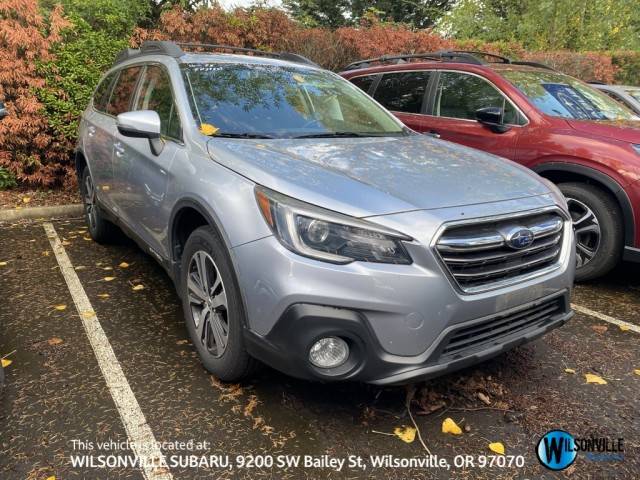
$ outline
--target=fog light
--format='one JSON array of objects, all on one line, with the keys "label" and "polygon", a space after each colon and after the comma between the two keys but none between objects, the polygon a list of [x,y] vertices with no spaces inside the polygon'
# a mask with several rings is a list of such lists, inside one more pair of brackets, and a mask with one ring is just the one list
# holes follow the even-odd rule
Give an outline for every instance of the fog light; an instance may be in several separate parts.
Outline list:
[{"label": "fog light", "polygon": [[309,359],[313,365],[322,368],[334,368],[339,366],[346,362],[349,354],[349,348],[346,342],[340,338],[336,337],[327,337],[321,339],[314,343],[309,352]]}]

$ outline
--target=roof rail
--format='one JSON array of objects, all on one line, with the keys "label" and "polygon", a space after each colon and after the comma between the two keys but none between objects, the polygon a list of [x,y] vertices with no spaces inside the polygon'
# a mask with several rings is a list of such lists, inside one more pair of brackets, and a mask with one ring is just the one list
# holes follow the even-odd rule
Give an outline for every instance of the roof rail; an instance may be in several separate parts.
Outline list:
[{"label": "roof rail", "polygon": [[345,67],[345,71],[357,68],[367,67],[374,63],[383,63],[387,62],[404,63],[414,59],[424,59],[432,61],[456,61],[462,63],[467,63],[479,65],[484,63],[476,57],[465,52],[438,51],[440,52],[411,54],[389,55],[357,61],[351,63]]},{"label": "roof rail", "polygon": [[438,52],[415,54],[385,55],[380,57],[357,61],[346,66],[344,70],[351,70],[357,68],[365,68],[369,66],[373,63],[384,63],[388,62],[405,63],[414,59],[424,59],[432,61],[447,62],[465,63],[477,65],[485,65],[495,63],[522,65],[532,66],[551,70],[555,69],[541,63],[520,61],[515,61],[503,56],[485,52],[477,51],[451,50],[443,50]]},{"label": "roof rail", "polygon": [[115,60],[114,64],[145,54],[150,54],[167,55],[178,59],[187,53],[181,47],[211,50],[229,51],[235,53],[249,54],[258,56],[264,56],[308,65],[318,67],[318,65],[309,59],[300,55],[288,52],[268,52],[256,49],[224,45],[165,41],[144,41],[139,49],[128,48],[120,52]]},{"label": "roof rail", "polygon": [[547,70],[556,71],[554,68],[548,65],[541,63],[537,62],[521,61],[512,61],[511,64],[518,65],[528,66],[547,69]]}]

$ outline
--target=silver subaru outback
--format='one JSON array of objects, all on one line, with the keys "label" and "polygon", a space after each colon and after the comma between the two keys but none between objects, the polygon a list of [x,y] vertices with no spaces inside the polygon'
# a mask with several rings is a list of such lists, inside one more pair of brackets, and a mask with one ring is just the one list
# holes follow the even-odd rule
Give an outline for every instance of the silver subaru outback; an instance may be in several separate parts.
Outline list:
[{"label": "silver subaru outback", "polygon": [[[192,54],[173,42],[147,42],[138,50],[125,50],[102,79],[81,121],[75,161],[90,233],[97,242],[107,241],[117,224],[168,271],[182,300],[187,330],[205,368],[223,380],[236,381],[247,375],[258,360],[293,376],[323,381],[355,380],[378,384],[398,384],[440,375],[481,361],[540,336],[567,321],[572,315],[569,300],[575,266],[572,228],[565,201],[555,186],[508,160],[412,132],[355,86],[298,55],[202,45]],[[208,48],[225,53],[201,53]]]}]

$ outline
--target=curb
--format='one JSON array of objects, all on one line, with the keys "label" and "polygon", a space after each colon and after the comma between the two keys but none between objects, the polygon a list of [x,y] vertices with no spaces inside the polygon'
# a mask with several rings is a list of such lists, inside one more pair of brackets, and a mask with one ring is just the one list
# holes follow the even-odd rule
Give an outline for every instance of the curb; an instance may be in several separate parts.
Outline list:
[{"label": "curb", "polygon": [[68,204],[66,205],[36,207],[16,209],[0,210],[0,222],[28,219],[82,216],[83,212],[83,204]]}]

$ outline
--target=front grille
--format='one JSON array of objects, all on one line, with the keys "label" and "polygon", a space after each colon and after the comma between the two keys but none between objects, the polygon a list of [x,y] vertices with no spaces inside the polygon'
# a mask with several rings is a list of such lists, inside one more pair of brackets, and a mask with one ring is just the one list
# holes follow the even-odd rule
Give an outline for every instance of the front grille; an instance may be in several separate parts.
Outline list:
[{"label": "front grille", "polygon": [[459,357],[470,355],[476,352],[484,350],[504,341],[510,336],[523,334],[526,330],[534,330],[544,325],[557,315],[565,313],[566,309],[564,297],[561,296],[527,308],[522,310],[494,317],[486,321],[477,323],[471,326],[460,328],[450,335],[445,346],[440,353],[440,361],[447,361]]},{"label": "front grille", "polygon": [[[464,292],[473,293],[521,281],[558,265],[562,246],[564,218],[554,211],[533,215],[457,225],[447,227],[436,243],[437,252],[457,284]],[[533,239],[529,246],[517,249],[509,243],[515,232],[528,231]]]}]

